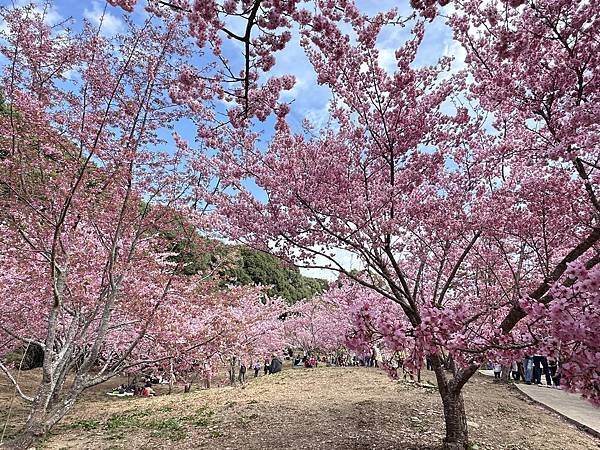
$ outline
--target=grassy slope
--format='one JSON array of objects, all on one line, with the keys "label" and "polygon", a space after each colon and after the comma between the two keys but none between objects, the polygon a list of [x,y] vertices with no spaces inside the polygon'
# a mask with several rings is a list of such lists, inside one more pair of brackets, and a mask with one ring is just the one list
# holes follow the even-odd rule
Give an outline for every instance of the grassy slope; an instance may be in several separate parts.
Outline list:
[{"label": "grassy slope", "polygon": [[[365,449],[370,448],[435,448],[443,436],[443,425],[439,398],[435,390],[422,388],[406,382],[394,382],[377,370],[360,368],[320,368],[315,370],[289,369],[277,375],[251,380],[245,388],[220,388],[196,391],[189,394],[162,395],[151,399],[111,399],[103,394],[109,387],[103,386],[87,394],[85,399],[43,445],[48,449],[81,448],[107,449],[112,448],[144,449],[167,448],[277,448]],[[475,377],[466,392],[469,421],[476,423],[471,428],[471,440],[481,449],[580,449],[598,448],[598,442],[557,417],[525,401],[511,387],[495,384],[489,377]],[[21,410],[16,419],[23,418]]]}]

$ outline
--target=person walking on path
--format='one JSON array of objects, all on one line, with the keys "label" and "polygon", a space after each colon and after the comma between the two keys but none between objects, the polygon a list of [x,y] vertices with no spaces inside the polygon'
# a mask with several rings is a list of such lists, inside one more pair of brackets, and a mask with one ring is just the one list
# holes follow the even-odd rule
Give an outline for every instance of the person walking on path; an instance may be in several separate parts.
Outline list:
[{"label": "person walking on path", "polygon": [[534,380],[535,384],[540,385],[541,381],[542,369],[545,376],[547,386],[552,386],[552,380],[546,356],[538,355],[534,355],[533,359],[534,369]]}]

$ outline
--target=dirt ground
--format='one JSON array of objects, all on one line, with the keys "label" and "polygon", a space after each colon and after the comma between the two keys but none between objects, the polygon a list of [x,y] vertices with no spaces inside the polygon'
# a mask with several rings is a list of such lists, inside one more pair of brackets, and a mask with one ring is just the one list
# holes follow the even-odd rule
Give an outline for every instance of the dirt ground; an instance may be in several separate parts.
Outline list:
[{"label": "dirt ground", "polygon": [[[443,437],[443,420],[439,395],[435,389],[424,388],[405,381],[394,382],[385,374],[375,369],[357,368],[319,368],[315,369],[287,369],[279,374],[251,379],[244,388],[218,388],[146,398],[112,398],[105,395],[106,391],[119,384],[121,380],[114,380],[87,393],[74,410],[52,433],[40,448],[48,449],[184,449],[199,448],[222,449],[437,449]],[[465,395],[472,449],[600,449],[600,441],[579,430],[559,417],[527,401],[514,388],[496,383],[490,378],[478,375],[466,387]],[[11,390],[4,380],[0,380],[0,425],[5,423]],[[14,432],[24,419],[25,410],[15,401],[8,432]],[[26,384],[33,383],[39,374],[32,371],[24,374]],[[423,378],[434,381],[429,372]]]}]

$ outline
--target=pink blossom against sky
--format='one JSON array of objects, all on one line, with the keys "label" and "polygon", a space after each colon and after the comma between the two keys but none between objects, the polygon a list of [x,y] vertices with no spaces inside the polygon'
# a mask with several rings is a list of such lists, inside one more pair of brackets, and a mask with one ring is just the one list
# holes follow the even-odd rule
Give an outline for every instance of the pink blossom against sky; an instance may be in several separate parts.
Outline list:
[{"label": "pink blossom against sky", "polygon": [[[317,126],[325,125],[328,115],[329,90],[317,84],[315,73],[300,45],[298,34],[293,32],[292,41],[276,55],[277,62],[270,75],[292,74],[296,77],[296,83],[293,89],[283,94],[283,100],[292,102],[288,121],[291,126],[300,128],[303,120],[307,118]],[[105,8],[105,2],[100,0],[55,0],[54,4],[47,12],[47,23],[54,23],[71,18],[74,28],[80,26],[84,19],[97,25],[104,14],[102,27],[104,35],[112,35],[126,30],[123,10],[109,5]],[[461,67],[464,59],[464,51],[457,42],[453,40],[450,29],[443,22],[443,18],[437,18],[426,26],[425,37],[417,58],[417,64],[427,65],[435,63],[441,56],[455,56],[455,68]],[[403,44],[409,36],[409,27],[391,26],[384,29],[378,40],[378,48],[380,52],[380,63],[387,71],[392,71],[395,66],[394,51]],[[390,0],[377,1],[373,0],[357,0],[360,11],[371,14],[397,7],[403,16],[408,16],[412,10],[407,0],[401,2]],[[225,41],[224,53],[233,63],[242,59],[241,48],[233,41]],[[195,133],[190,124],[182,123],[178,133],[192,141]],[[134,20],[142,20],[146,15],[143,2],[139,2],[132,16]],[[270,136],[274,121],[272,117],[262,127],[267,136]],[[13,0],[16,5],[24,5],[32,2],[27,0]],[[42,7],[44,2],[37,0],[33,1]]]},{"label": "pink blossom against sky", "polygon": [[[270,71],[269,76],[293,75],[297,81],[290,91],[283,91],[282,100],[290,103],[290,112],[287,116],[287,123],[297,131],[301,130],[303,120],[307,119],[318,128],[326,125],[329,115],[328,111],[331,94],[329,88],[317,84],[317,76],[304,51],[301,46],[297,25],[293,26],[291,42],[275,55],[277,60],[275,67]],[[46,9],[46,22],[52,25],[67,20],[73,28],[80,28],[85,20],[96,26],[102,21],[102,32],[106,37],[126,31],[125,17],[127,13],[100,0],[55,0],[52,5]],[[455,59],[453,70],[461,68],[464,62],[464,51],[457,42],[453,40],[450,28],[444,24],[444,19],[439,17],[426,24],[425,37],[417,55],[415,65],[434,65],[440,57],[452,55]],[[380,53],[379,62],[386,71],[393,72],[396,66],[395,51],[410,38],[410,28],[415,23],[414,19],[405,26],[388,26],[383,29],[377,41],[377,47]],[[370,15],[396,7],[402,16],[408,17],[413,11],[407,0],[400,2],[392,0],[358,0],[357,3],[361,11]],[[242,50],[236,41],[225,40],[222,53],[234,64],[242,64],[243,59]],[[190,142],[194,142],[196,137],[196,126],[189,120],[180,120],[176,126],[176,132],[183,138]],[[271,138],[276,118],[272,115],[266,121],[255,125],[257,131],[262,133],[261,141],[266,144]],[[148,16],[144,8],[145,1],[139,1],[133,13],[128,16],[138,23]],[[348,268],[359,268],[359,263],[351,254],[346,255],[340,250],[340,257]],[[320,269],[304,270],[307,275],[329,278],[333,278],[337,275]],[[253,184],[253,180],[247,180],[246,185],[258,199],[265,200],[264,192]],[[172,144],[171,131],[165,129],[161,137]],[[27,0],[13,0],[16,6],[32,3]],[[36,0],[39,9],[44,9],[44,1]],[[235,31],[236,23],[228,24]],[[351,33],[351,28],[347,27],[346,32]]]}]

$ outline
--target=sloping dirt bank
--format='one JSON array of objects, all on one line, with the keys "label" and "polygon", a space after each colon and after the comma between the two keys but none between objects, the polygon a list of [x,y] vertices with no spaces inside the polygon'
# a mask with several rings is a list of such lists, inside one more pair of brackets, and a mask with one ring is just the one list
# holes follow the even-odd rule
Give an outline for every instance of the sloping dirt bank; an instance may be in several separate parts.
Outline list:
[{"label": "sloping dirt bank", "polygon": [[[396,382],[380,371],[362,368],[321,368],[317,369],[288,369],[279,374],[250,380],[245,388],[221,388],[159,396],[154,398],[112,399],[103,394],[109,388],[103,385],[88,395],[42,445],[48,449],[137,449],[178,448],[243,449],[424,449],[437,448],[443,437],[443,421],[438,393],[433,389],[422,388],[404,381]],[[561,419],[528,402],[515,390],[482,376],[476,376],[467,386],[465,394],[470,425],[470,438],[475,449],[599,449],[600,442]],[[8,396],[5,389],[0,398],[2,412]],[[427,372],[423,378],[434,381]],[[22,412],[17,411],[16,420]]]}]

